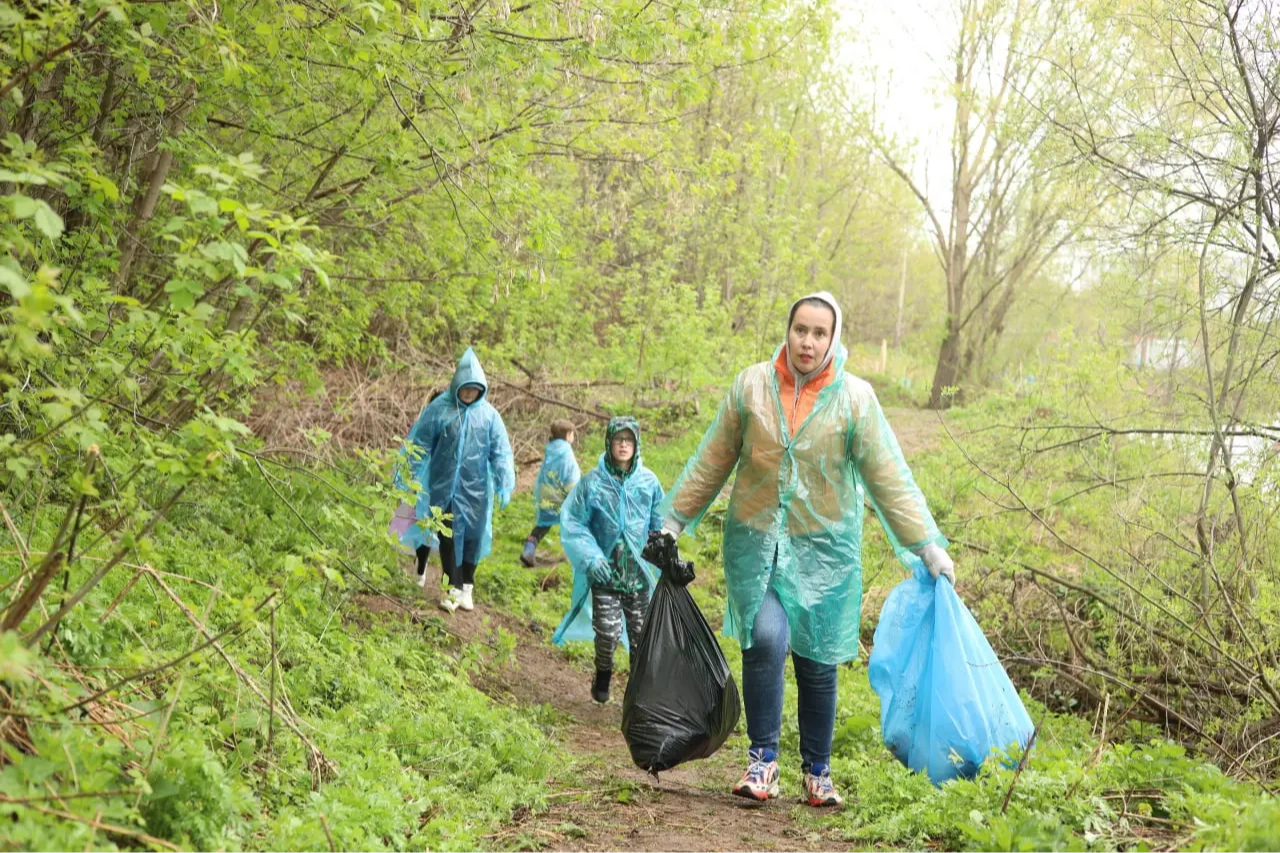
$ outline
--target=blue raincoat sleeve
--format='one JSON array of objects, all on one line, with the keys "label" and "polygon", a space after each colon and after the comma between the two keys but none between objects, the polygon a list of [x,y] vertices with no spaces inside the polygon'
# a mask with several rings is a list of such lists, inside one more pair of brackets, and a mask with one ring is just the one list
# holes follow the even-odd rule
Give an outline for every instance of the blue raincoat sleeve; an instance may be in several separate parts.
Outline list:
[{"label": "blue raincoat sleeve", "polygon": [[[594,639],[590,584],[586,569],[595,561],[604,560],[605,556],[589,526],[591,509],[589,503],[590,479],[590,475],[579,480],[562,506],[560,516],[561,542],[573,568],[573,586],[570,608],[551,639],[559,646],[571,641],[590,641]],[[627,638],[624,631],[623,642],[627,645]]]},{"label": "blue raincoat sleeve", "polygon": [[401,469],[401,460],[404,460],[414,481],[420,481],[422,474],[429,462],[429,452],[435,441],[439,420],[429,415],[430,406],[426,406],[422,411],[410,431],[400,451],[394,474],[394,484],[397,488],[406,490],[410,487],[404,481]]},{"label": "blue raincoat sleeve", "polygon": [[648,529],[651,531],[661,529],[664,516],[661,509],[665,499],[664,491],[660,482],[655,478],[651,504],[650,517]]},{"label": "blue raincoat sleeve", "polygon": [[[429,514],[429,497],[424,477],[430,462],[430,452],[438,436],[440,421],[429,405],[423,410],[411,429],[399,453],[394,470],[394,486],[404,491],[411,491],[410,484],[405,480],[402,469],[407,466],[411,481],[421,484],[422,488],[414,502],[418,519],[424,518],[424,513]],[[434,533],[424,529],[417,524],[413,524],[399,538],[399,545],[411,552],[423,545],[434,547],[438,542]]]},{"label": "blue raincoat sleeve", "polygon": [[495,492],[504,492],[510,495],[514,490],[516,483],[513,454],[507,430],[501,417],[495,410],[489,426],[490,468]]},{"label": "blue raincoat sleeve", "polygon": [[561,509],[560,517],[561,529],[561,543],[574,570],[575,580],[579,574],[585,574],[587,567],[597,562],[608,560],[589,527],[591,508],[589,504],[589,482],[583,479],[573,488]]}]

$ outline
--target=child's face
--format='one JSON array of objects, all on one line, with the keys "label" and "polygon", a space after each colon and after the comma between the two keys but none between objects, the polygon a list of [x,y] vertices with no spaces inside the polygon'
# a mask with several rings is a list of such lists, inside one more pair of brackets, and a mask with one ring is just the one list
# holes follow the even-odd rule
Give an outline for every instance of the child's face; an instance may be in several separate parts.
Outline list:
[{"label": "child's face", "polygon": [[630,431],[624,430],[613,437],[610,444],[611,456],[615,463],[624,468],[629,466],[635,454],[635,439]]},{"label": "child's face", "polygon": [[458,399],[465,405],[469,405],[477,400],[480,395],[480,387],[472,385],[466,385],[458,390]]},{"label": "child's face", "polygon": [[575,441],[575,434],[573,430],[569,430],[566,434],[564,440],[571,445],[573,445]]}]

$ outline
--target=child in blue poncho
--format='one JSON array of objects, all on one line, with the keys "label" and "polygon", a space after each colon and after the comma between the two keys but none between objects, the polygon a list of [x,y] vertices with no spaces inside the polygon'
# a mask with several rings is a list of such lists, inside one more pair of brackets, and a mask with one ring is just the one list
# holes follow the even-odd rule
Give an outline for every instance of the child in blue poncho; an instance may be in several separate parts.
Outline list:
[{"label": "child in blue poncho", "polygon": [[594,639],[596,674],[590,690],[593,699],[601,704],[608,702],[614,655],[624,630],[633,643],[641,636],[657,570],[640,557],[650,531],[660,529],[662,520],[657,511],[665,493],[657,477],[641,463],[639,424],[633,417],[614,417],[607,426],[605,450],[596,467],[581,478],[561,509],[561,541],[575,573],[572,606],[552,639],[558,645],[570,640]]},{"label": "child in blue poncho", "polygon": [[565,419],[558,419],[551,424],[551,439],[546,446],[542,465],[539,471],[534,489],[534,500],[537,511],[535,526],[526,540],[520,561],[527,567],[534,567],[536,546],[559,521],[561,506],[582,475],[572,448],[575,436],[573,423]]},{"label": "child in blue poncho", "polygon": [[[433,506],[449,516],[444,523],[449,532],[439,540],[441,562],[451,588],[439,607],[451,613],[460,608],[468,612],[474,608],[474,588],[477,564],[491,552],[493,507],[506,508],[516,483],[511,444],[501,416],[487,400],[488,383],[478,358],[469,347],[460,361],[447,393],[430,401],[411,430],[401,453],[418,488],[414,512],[419,521],[432,516]],[[400,541],[407,546],[416,546],[422,566],[422,532],[416,525]],[[409,488],[398,468],[395,483],[402,489]]]}]

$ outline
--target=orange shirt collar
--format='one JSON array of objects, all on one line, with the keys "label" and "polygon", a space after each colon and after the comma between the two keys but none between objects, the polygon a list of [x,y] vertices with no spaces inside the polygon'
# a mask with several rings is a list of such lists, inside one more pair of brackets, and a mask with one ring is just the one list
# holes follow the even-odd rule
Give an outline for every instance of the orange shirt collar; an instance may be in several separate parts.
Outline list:
[{"label": "orange shirt collar", "polygon": [[782,347],[774,361],[774,366],[779,378],[779,394],[788,422],[789,431],[792,436],[812,411],[820,391],[834,381],[836,375],[834,359],[818,375],[811,378],[802,388],[798,401],[795,395],[795,380],[787,358],[786,348]]}]

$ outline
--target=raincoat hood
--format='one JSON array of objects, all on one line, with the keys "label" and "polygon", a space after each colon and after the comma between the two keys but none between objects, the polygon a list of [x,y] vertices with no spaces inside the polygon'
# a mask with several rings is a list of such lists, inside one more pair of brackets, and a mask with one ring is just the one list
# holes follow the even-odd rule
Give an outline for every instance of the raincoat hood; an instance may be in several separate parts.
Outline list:
[{"label": "raincoat hood", "polygon": [[[628,477],[640,467],[641,455],[641,439],[640,428],[636,418],[628,416],[619,416],[611,419],[608,424],[606,430],[605,450],[602,459],[609,473],[624,479]],[[635,439],[635,452],[629,469],[624,471],[615,464],[612,455],[612,441],[615,436],[622,431],[630,431]]]},{"label": "raincoat hood", "polygon": [[[819,291],[802,297],[794,302],[790,309],[782,347],[787,356],[786,365],[797,381],[798,385],[802,384],[811,377],[820,374],[840,355],[842,364],[845,351],[842,342],[842,312],[833,295],[826,291]],[[831,342],[823,359],[810,373],[801,373],[791,359],[789,348],[789,330],[799,305],[807,299],[818,299],[831,308],[834,315],[834,326],[832,333]]]},{"label": "raincoat hood", "polygon": [[475,385],[481,389],[481,395],[470,405],[474,405],[487,397],[488,382],[479,360],[470,346],[460,359],[449,387],[450,399],[460,405],[464,405],[458,397],[459,390],[466,385]]}]

